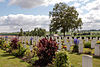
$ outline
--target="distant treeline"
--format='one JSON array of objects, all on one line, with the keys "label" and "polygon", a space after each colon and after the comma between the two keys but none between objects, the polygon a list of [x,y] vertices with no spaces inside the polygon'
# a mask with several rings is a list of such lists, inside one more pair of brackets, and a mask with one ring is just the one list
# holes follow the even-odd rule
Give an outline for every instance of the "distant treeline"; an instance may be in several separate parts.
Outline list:
[{"label": "distant treeline", "polygon": [[18,35],[19,36],[45,36],[46,34],[46,30],[41,28],[35,28],[34,30],[28,31],[24,31],[24,33],[22,29],[20,29],[20,31]]},{"label": "distant treeline", "polygon": [[0,33],[0,35],[13,35],[17,36],[19,33],[20,32],[15,32],[13,33]]}]

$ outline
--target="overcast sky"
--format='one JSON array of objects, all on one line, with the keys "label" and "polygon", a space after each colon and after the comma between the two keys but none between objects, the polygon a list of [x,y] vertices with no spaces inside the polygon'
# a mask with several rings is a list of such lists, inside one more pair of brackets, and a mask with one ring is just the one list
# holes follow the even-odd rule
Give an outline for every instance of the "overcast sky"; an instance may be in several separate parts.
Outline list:
[{"label": "overcast sky", "polygon": [[69,5],[70,6],[75,6],[77,11],[78,11],[80,19],[81,18],[82,18],[83,24],[82,28],[83,30],[96,29],[100,29],[100,0],[0,0],[0,32],[14,32],[19,31],[20,28],[23,28],[23,30],[31,30],[35,28],[35,27],[39,27],[44,28],[47,30],[49,29],[50,20],[49,19],[49,11],[52,11],[52,9],[55,3],[63,2]]}]

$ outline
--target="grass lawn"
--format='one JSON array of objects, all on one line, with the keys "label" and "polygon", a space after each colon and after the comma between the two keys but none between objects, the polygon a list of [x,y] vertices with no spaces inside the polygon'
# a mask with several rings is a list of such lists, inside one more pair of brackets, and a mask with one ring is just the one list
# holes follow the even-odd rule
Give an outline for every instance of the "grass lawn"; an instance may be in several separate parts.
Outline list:
[{"label": "grass lawn", "polygon": [[[24,62],[20,59],[13,56],[0,49],[0,67],[31,67],[28,63]],[[84,54],[70,53],[69,54],[71,64],[75,67],[82,67],[82,56],[86,54]],[[100,67],[100,58],[93,58],[93,67]]]},{"label": "grass lawn", "polygon": [[[73,54],[69,54],[70,60],[71,64],[72,63],[74,67],[82,67],[82,56],[86,54],[79,54],[81,55],[74,53]],[[93,67],[100,67],[100,58],[93,58]]]},{"label": "grass lawn", "polygon": [[28,63],[24,62],[20,59],[13,56],[0,49],[0,67],[30,67]]}]

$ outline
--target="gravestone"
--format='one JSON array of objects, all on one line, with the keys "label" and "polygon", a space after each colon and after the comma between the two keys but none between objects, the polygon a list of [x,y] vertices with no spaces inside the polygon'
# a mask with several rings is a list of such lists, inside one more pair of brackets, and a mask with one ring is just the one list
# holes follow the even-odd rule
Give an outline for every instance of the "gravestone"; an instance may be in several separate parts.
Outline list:
[{"label": "gravestone", "polygon": [[95,56],[100,56],[100,44],[95,44]]},{"label": "gravestone", "polygon": [[64,38],[64,42],[67,47],[67,40],[65,36]]},{"label": "gravestone", "polygon": [[72,40],[73,40],[72,37],[69,37],[69,41],[70,45],[73,45]]},{"label": "gravestone", "polygon": [[96,40],[94,37],[92,41],[91,39],[91,48],[95,48]]},{"label": "gravestone", "polygon": [[79,46],[78,44],[79,53],[83,53],[83,40],[81,39],[79,39]]},{"label": "gravestone", "polygon": [[29,48],[31,52],[33,49],[33,45],[29,45],[31,46]]},{"label": "gravestone", "polygon": [[24,48],[26,48],[26,44],[23,44]]},{"label": "gravestone", "polygon": [[92,56],[86,55],[84,56],[82,56],[82,67],[93,67],[92,58]]},{"label": "gravestone", "polygon": [[88,38],[87,39],[86,37],[85,42],[88,42]]},{"label": "gravestone", "polygon": [[61,49],[62,45],[61,41],[61,37],[59,37],[59,43],[58,41],[59,45],[59,51]]}]

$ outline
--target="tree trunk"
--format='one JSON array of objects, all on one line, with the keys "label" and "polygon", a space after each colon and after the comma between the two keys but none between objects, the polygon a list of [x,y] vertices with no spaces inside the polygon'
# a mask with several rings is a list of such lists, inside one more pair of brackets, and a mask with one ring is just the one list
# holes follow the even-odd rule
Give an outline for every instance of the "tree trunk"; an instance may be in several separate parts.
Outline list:
[{"label": "tree trunk", "polygon": [[65,30],[64,28],[63,35],[65,38]]}]

